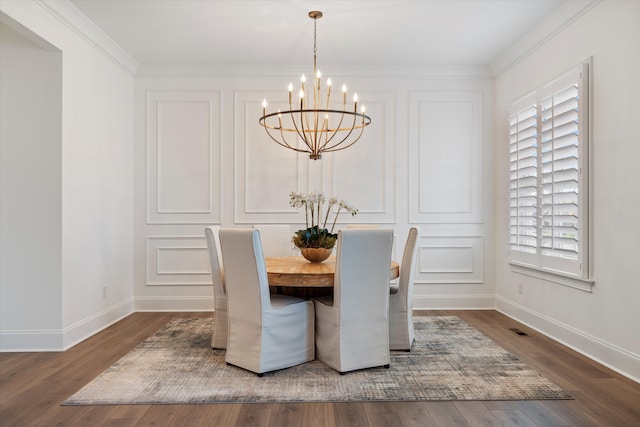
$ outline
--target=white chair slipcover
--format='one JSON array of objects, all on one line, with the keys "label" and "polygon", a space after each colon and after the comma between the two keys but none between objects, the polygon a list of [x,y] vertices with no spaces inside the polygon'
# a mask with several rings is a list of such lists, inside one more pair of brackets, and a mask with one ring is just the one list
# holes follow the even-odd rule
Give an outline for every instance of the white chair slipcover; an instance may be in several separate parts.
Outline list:
[{"label": "white chair slipcover", "polygon": [[[382,228],[382,225],[378,224],[347,224],[346,228],[349,229],[377,229]],[[394,233],[392,249],[392,259],[395,255],[395,247],[396,237],[395,233]]]},{"label": "white chair slipcover", "polygon": [[224,281],[224,274],[221,260],[220,243],[218,237],[219,226],[205,227],[205,233],[209,254],[214,294],[214,329],[212,335],[211,347],[215,349],[226,349],[228,328],[227,313],[227,298]]},{"label": "white chair slipcover", "polygon": [[266,267],[262,250],[259,231],[251,229],[229,228],[222,228],[219,233],[221,243],[227,293],[229,329],[226,356],[226,362],[261,375],[266,372],[284,368],[304,363],[315,359],[314,338],[314,310],[313,303],[299,298],[282,295],[270,295]]},{"label": "white chair slipcover", "polygon": [[389,229],[348,229],[339,232],[333,297],[321,297],[314,299],[316,314],[316,355],[318,359],[340,373],[377,366],[388,366],[390,362],[388,321],[389,281],[393,231]]},{"label": "white chair slipcover", "polygon": [[275,257],[290,256],[294,255],[292,240],[292,233],[289,225],[279,224],[262,224],[260,225],[254,225],[253,228],[259,230],[263,251],[265,257]]},{"label": "white chair slipcover", "polygon": [[410,350],[414,341],[414,333],[412,301],[413,297],[414,267],[417,254],[417,244],[418,228],[412,227],[409,231],[405,245],[402,260],[399,279],[397,284],[392,283],[390,287],[389,306],[389,344],[391,350]]}]

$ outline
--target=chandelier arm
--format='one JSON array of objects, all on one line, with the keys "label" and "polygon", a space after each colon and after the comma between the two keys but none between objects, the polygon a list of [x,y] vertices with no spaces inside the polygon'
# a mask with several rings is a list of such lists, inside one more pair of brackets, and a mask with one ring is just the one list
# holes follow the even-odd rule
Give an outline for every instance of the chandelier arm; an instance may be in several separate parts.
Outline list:
[{"label": "chandelier arm", "polygon": [[[304,127],[301,132],[296,121],[294,113],[300,113],[301,115],[304,110],[300,109],[301,110],[292,110],[283,112],[275,113],[271,113],[265,117],[273,116],[277,114],[287,114],[291,119],[291,123],[293,124],[293,128],[280,127],[280,133],[282,136],[282,140],[285,141],[286,139],[283,132],[295,132],[305,143],[310,150],[309,144],[306,143],[306,139],[304,135]],[[287,143],[287,147],[299,152],[304,153],[308,153],[311,151],[301,149],[299,148],[295,148]],[[281,145],[284,145],[278,141],[275,141]]]},{"label": "chandelier arm", "polygon": [[[263,126],[267,134],[273,141],[282,146],[289,149],[299,152],[308,153],[308,151],[298,148],[293,146],[288,143],[284,133],[283,127],[275,128],[277,127],[267,125],[266,118],[270,116],[273,116],[278,113],[274,113],[263,117],[259,120],[259,124]],[[276,130],[280,130],[281,137],[283,142],[275,138],[270,131],[271,129]]]},{"label": "chandelier arm", "polygon": [[[344,111],[339,113],[341,113],[340,119],[336,128],[333,132],[330,137],[325,138],[325,142],[322,147],[323,151],[328,144],[330,148],[333,146],[329,145],[336,135],[341,131],[341,127],[345,116],[345,112]],[[335,145],[334,146],[340,145],[344,142],[344,138],[342,141]],[[329,132],[329,130],[327,127],[327,131]],[[355,118],[354,120],[354,125],[355,123]],[[352,127],[351,130],[353,129]]]},{"label": "chandelier arm", "polygon": [[281,126],[280,131],[280,132],[282,140],[283,141],[287,144],[288,147],[298,152],[307,153],[309,153],[309,151],[305,149],[302,149],[295,147],[288,142],[287,143],[287,138],[285,132]]},{"label": "chandelier arm", "polygon": [[364,127],[360,127],[360,132],[356,139],[344,146],[340,146],[344,141],[344,140],[339,144],[333,146],[323,150],[325,152],[333,152],[343,150],[355,144],[361,137],[363,135]]},{"label": "chandelier arm", "polygon": [[305,110],[300,109],[300,129],[299,131],[292,113],[292,120],[297,131],[299,136],[312,153],[314,152],[314,147],[311,145],[309,143],[307,134],[308,130],[305,130],[305,118],[307,122],[307,128],[308,126],[308,118]]},{"label": "chandelier arm", "polygon": [[268,127],[265,127],[266,132],[269,137],[275,142],[280,145],[286,148],[299,152],[307,153],[309,151],[301,149],[290,145],[286,142],[286,138],[284,136],[281,129],[281,134],[283,135],[283,139],[284,143],[276,139],[270,132]]},{"label": "chandelier arm", "polygon": [[[349,147],[354,144],[360,139],[363,134],[364,128],[369,125],[371,121],[370,118],[362,113],[355,113],[354,116],[354,122],[352,128],[336,129],[336,134],[338,130],[344,131],[348,131],[348,134],[339,142],[335,144],[328,146],[324,146],[322,150],[327,152],[338,151]],[[347,141],[355,129],[360,129],[360,132],[356,139],[349,143],[343,147],[337,148]],[[363,119],[362,124],[358,125],[354,124],[358,117]]]}]

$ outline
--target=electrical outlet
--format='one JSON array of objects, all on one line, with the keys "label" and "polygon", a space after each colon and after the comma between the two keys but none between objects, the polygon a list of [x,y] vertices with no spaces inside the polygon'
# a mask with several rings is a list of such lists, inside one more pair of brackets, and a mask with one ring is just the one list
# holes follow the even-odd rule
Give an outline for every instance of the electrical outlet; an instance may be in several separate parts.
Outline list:
[{"label": "electrical outlet", "polygon": [[518,281],[518,294],[522,295],[523,293],[523,285],[522,281]]},{"label": "electrical outlet", "polygon": [[107,287],[108,286],[104,285],[102,287],[102,299],[106,299],[107,297]]}]

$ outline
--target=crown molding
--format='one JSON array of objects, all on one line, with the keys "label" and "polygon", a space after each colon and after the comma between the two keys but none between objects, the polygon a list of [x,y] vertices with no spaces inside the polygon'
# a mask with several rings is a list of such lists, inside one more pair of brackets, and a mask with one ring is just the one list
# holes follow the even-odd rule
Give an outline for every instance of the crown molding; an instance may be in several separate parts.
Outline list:
[{"label": "crown molding", "polygon": [[69,1],[37,0],[32,1],[36,3],[83,39],[117,65],[132,75],[136,74],[139,64],[135,59],[73,5]]},{"label": "crown molding", "polygon": [[[160,77],[164,76],[183,77],[194,77],[263,78],[280,78],[300,75],[303,72],[308,71],[309,65],[289,66],[233,65],[195,64],[162,64],[142,63],[138,69],[136,77]],[[476,77],[493,78],[493,71],[486,65],[452,66],[365,66],[358,67],[337,65],[326,67],[330,72],[331,76],[351,77]]]},{"label": "crown molding", "polygon": [[553,37],[569,26],[596,6],[602,2],[602,0],[574,0],[565,2],[548,17],[491,62],[490,67],[495,75],[498,76],[513,67]]}]

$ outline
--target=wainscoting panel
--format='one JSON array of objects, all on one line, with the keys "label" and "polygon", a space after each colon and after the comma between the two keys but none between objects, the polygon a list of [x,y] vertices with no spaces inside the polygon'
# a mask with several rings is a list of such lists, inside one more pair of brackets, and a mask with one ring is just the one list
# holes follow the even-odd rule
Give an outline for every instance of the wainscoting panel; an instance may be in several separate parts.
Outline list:
[{"label": "wainscoting panel", "polygon": [[[235,91],[235,154],[234,158],[235,200],[235,222],[244,224],[296,222],[300,220],[299,211],[289,206],[289,195],[291,191],[307,191],[309,176],[309,160],[307,156],[280,146],[270,138],[258,123],[258,118],[262,115],[262,98],[277,99],[281,92],[249,91]],[[268,110],[287,109],[288,105],[284,103],[270,102]],[[292,145],[296,139],[292,139]]]},{"label": "wainscoting panel", "polygon": [[479,223],[483,222],[483,114],[483,93],[474,91],[412,91],[409,95],[409,185],[410,199],[409,214],[410,222],[423,223]]},{"label": "wainscoting panel", "polygon": [[395,175],[395,164],[396,146],[393,134],[396,110],[394,93],[381,91],[360,91],[359,96],[366,106],[366,113],[372,117],[372,124],[365,128],[362,138],[355,144],[344,150],[324,155],[322,161],[327,163],[326,181],[323,186],[327,195],[332,195],[347,201],[358,209],[358,215],[352,218],[345,215],[340,215],[340,221],[347,223],[394,223],[396,218]]},{"label": "wainscoting panel", "polygon": [[146,285],[180,285],[184,286],[201,285],[212,285],[208,255],[208,250],[204,236],[181,237],[176,236],[158,237],[147,237],[146,256],[147,275],[146,280]]},{"label": "wainscoting panel", "polygon": [[178,224],[221,223],[221,93],[216,91],[148,91],[147,99],[147,222],[151,224]]},{"label": "wainscoting panel", "polygon": [[421,236],[418,243],[417,267],[415,279],[415,283],[480,283],[484,282],[483,263],[483,237],[477,236]]}]

